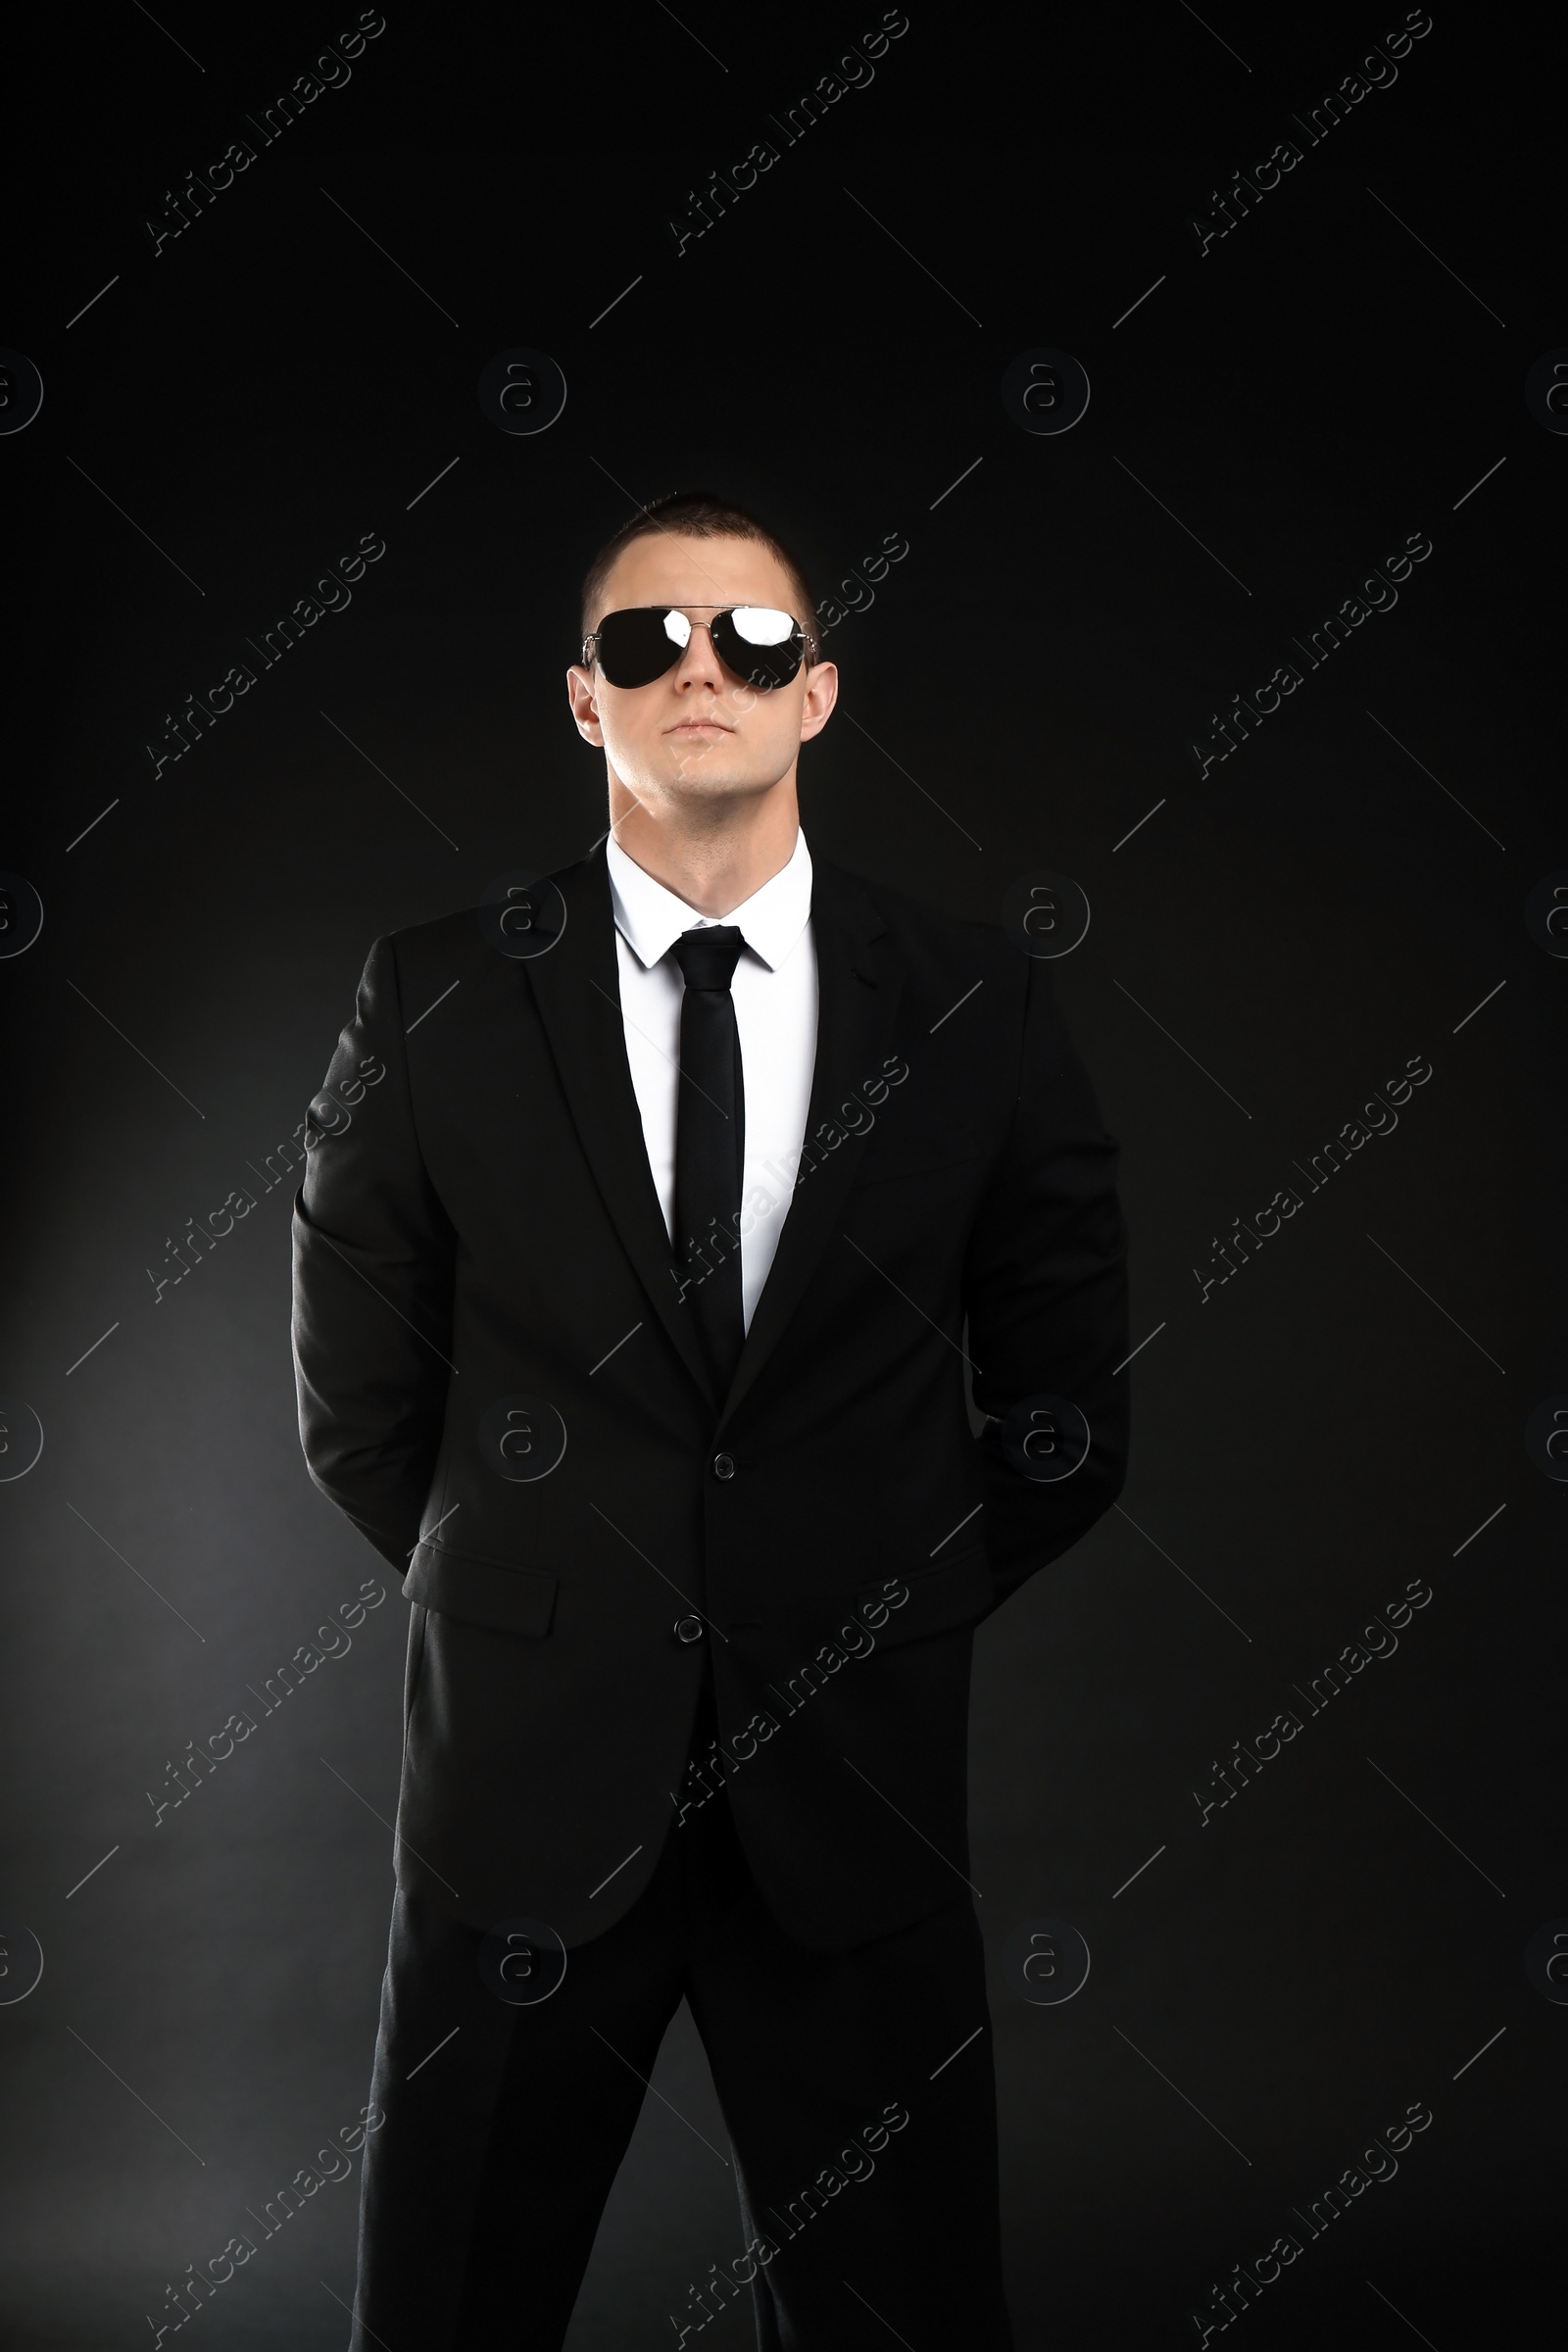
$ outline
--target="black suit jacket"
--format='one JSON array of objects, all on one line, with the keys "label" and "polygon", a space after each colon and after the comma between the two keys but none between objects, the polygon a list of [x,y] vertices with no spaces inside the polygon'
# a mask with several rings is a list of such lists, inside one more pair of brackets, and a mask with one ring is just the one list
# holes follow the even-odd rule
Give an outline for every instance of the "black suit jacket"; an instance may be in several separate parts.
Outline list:
[{"label": "black suit jacket", "polygon": [[[779,1191],[779,1248],[727,1396],[710,1394],[648,1162],[624,1045],[607,866],[602,849],[555,877],[558,937],[531,959],[510,960],[480,912],[458,913],[377,941],[313,1116],[295,1221],[295,1348],[302,1441],[312,1476],[398,1572],[412,1606],[396,1870],[411,1891],[475,1927],[529,1917],[574,1945],[601,1934],[631,1906],[703,1786],[683,1777],[705,1658],[710,1656],[729,1800],[752,1871],[775,1917],[806,1945],[841,1949],[923,1917],[967,1880],[966,1736],[972,1628],[1092,1525],[1120,1492],[1126,1447],[1125,1233],[1114,1185],[1116,1152],[1054,1006],[1050,973],[991,926],[950,919],[815,859],[812,909],[821,996],[806,1159]],[[1022,1450],[1019,1412],[1049,1394],[1086,1415],[1091,1446],[1072,1476],[1047,1483],[1054,1406]],[[977,1442],[964,1404],[964,1347],[978,1406],[995,1418]]]}]

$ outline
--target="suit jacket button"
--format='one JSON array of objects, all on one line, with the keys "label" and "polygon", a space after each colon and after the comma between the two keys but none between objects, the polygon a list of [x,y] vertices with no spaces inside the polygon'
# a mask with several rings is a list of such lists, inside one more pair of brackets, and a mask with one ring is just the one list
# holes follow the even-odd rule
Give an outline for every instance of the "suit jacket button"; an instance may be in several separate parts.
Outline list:
[{"label": "suit jacket button", "polygon": [[712,1468],[714,1476],[721,1481],[728,1481],[734,1477],[736,1466],[732,1456],[726,1453],[720,1452],[713,1457]]},{"label": "suit jacket button", "polygon": [[673,1630],[680,1641],[684,1643],[689,1643],[700,1639],[703,1631],[702,1622],[696,1615],[688,1614],[677,1620]]}]

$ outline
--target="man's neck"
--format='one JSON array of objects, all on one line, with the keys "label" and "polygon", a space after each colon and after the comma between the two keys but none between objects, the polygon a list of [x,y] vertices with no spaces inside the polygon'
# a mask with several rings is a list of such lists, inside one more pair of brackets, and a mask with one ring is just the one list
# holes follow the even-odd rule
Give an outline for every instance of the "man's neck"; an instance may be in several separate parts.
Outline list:
[{"label": "man's neck", "polygon": [[770,795],[748,810],[735,812],[737,822],[682,828],[655,817],[628,795],[618,812],[612,798],[612,837],[631,860],[696,911],[719,920],[752,897],[791,861],[800,828],[794,793],[784,796]]}]

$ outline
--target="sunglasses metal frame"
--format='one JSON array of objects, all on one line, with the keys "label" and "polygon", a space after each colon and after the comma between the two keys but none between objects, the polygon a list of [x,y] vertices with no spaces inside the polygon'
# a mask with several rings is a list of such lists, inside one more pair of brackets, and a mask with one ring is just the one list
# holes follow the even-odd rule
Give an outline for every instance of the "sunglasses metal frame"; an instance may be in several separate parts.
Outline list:
[{"label": "sunglasses metal frame", "polygon": [[[806,627],[794,613],[787,613],[792,623],[792,637],[776,642],[798,646],[800,658],[789,680],[759,683],[747,678],[726,660],[712,636],[713,622],[739,610],[787,612],[787,608],[749,606],[739,602],[712,606],[697,603],[685,606],[658,604],[641,607],[617,608],[617,612],[657,613],[662,615],[679,611],[692,626],[707,628],[716,660],[754,691],[769,692],[777,690],[777,685],[792,683],[809,653],[812,641]],[[582,661],[586,665],[598,659],[595,652],[605,623],[616,615],[606,613],[597,628],[583,636]],[[671,643],[671,660],[653,678],[643,681],[644,685],[655,683],[676,665],[688,648]],[[707,620],[691,620],[692,614],[710,614]],[[756,650],[760,653],[773,649],[759,646]]]}]

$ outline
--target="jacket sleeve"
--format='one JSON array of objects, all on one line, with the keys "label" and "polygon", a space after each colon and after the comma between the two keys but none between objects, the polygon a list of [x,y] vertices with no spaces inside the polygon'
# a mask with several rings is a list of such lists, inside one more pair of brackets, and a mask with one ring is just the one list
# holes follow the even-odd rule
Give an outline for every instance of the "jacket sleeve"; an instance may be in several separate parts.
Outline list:
[{"label": "jacket sleeve", "polygon": [[[1117,1145],[1104,1128],[1090,1080],[1067,1037],[1045,961],[1030,963],[1017,1101],[1007,1140],[973,1229],[966,1260],[968,1341],[975,1403],[990,1419],[978,1442],[985,1469],[988,1553],[997,1606],[1034,1573],[1068,1549],[1112,1504],[1124,1482],[1129,1421],[1127,1373],[1114,1371],[1128,1355],[1126,1232],[1116,1190]],[[1061,1416],[1044,1405],[1026,1455],[1029,1408],[1044,1397],[1065,1399],[1087,1418],[1089,1452],[1070,1476],[1054,1480],[1031,1476],[1023,1465],[1032,1459],[1042,1469],[1057,1460]]]},{"label": "jacket sleeve", "polygon": [[322,1089],[312,1102],[306,1136],[307,1164],[293,1218],[293,1345],[302,1446],[313,1480],[402,1576],[415,1546],[439,1448],[449,1381],[456,1235],[425,1170],[416,1131],[408,1073],[395,949],[385,937],[372,946],[359,989],[355,1013],[342,1032]]}]

